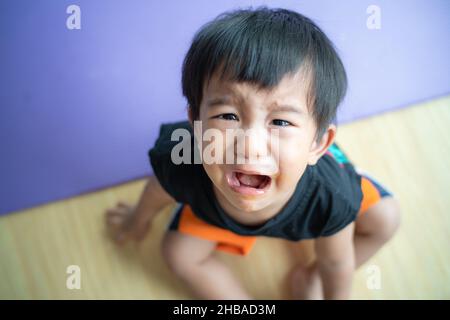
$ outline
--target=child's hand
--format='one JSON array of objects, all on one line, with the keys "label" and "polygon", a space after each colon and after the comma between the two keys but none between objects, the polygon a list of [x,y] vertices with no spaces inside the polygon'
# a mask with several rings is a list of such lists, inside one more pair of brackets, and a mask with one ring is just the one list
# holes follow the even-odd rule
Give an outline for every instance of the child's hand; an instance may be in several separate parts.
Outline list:
[{"label": "child's hand", "polygon": [[109,232],[116,243],[121,245],[125,243],[129,240],[141,241],[147,233],[150,227],[151,220],[148,216],[146,217],[137,214],[136,207],[120,201],[115,207],[107,210],[105,214],[106,222]]}]

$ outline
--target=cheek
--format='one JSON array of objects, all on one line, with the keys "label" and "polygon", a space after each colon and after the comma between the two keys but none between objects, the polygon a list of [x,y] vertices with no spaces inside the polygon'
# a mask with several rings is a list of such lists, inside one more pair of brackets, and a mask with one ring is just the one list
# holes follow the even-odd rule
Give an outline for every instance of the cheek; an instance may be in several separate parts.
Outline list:
[{"label": "cheek", "polygon": [[223,174],[220,168],[217,164],[209,164],[203,163],[203,168],[204,166],[205,171],[209,177],[216,185],[220,184],[223,178]]},{"label": "cheek", "polygon": [[285,185],[291,185],[296,184],[302,175],[306,167],[307,163],[307,153],[304,145],[303,145],[297,141],[295,142],[280,142],[280,152],[278,156],[278,161],[280,173],[279,179],[279,183]]},{"label": "cheek", "polygon": [[285,176],[291,176],[296,178],[300,176],[303,172],[306,166],[307,161],[305,157],[299,152],[290,150],[282,153],[280,157],[279,162],[280,173]]},{"label": "cheek", "polygon": [[281,138],[279,139],[277,144],[275,144],[273,150],[277,157],[280,165],[289,166],[291,165],[296,167],[301,166],[304,161],[306,161],[306,156],[308,152],[307,143],[305,143],[301,136],[296,137],[290,137],[285,139]]}]

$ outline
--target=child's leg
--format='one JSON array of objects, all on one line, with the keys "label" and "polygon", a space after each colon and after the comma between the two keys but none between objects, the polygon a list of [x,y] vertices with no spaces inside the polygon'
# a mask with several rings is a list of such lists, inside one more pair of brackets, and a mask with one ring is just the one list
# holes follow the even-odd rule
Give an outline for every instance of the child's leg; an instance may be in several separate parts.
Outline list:
[{"label": "child's leg", "polygon": [[167,231],[162,242],[162,253],[165,260],[169,267],[178,277],[184,281],[198,298],[203,299],[252,299],[224,263],[218,259],[213,253],[216,246],[216,242],[202,239],[175,231]]},{"label": "child's leg", "polygon": [[[397,230],[400,223],[400,212],[398,203],[396,199],[390,196],[384,197],[375,204],[359,215],[355,223],[355,233],[354,238],[356,269],[369,260],[384,244],[390,240]],[[323,299],[322,283],[318,269],[315,264],[307,267],[300,265],[295,266],[291,272],[290,277],[292,284],[292,295],[294,299]]]},{"label": "child's leg", "polygon": [[354,238],[356,269],[367,261],[386,243],[393,237],[400,224],[400,210],[398,202],[394,197],[388,196],[390,197],[384,197],[377,203],[368,209],[358,217],[355,223],[355,234]]},{"label": "child's leg", "polygon": [[[366,173],[362,177],[362,182],[363,200],[361,206],[361,210],[355,222],[355,233],[354,240],[356,268],[358,268],[367,261],[387,242],[392,238],[399,226],[400,222],[400,210],[398,202],[387,190]],[[294,268],[291,274],[293,296],[297,298],[310,299],[319,299],[323,298],[321,287],[321,280],[316,266],[306,267],[299,265]]]}]

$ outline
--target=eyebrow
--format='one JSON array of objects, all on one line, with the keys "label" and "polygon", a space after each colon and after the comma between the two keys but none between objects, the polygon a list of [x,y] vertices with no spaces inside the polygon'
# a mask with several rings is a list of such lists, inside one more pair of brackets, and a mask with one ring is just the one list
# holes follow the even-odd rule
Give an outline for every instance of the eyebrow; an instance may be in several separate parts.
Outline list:
[{"label": "eyebrow", "polygon": [[[275,103],[269,107],[269,111],[288,112],[299,114],[299,115],[304,116],[305,112],[298,107],[296,107],[292,105],[286,104],[281,104]],[[223,96],[219,97],[213,98],[206,102],[207,107],[215,107],[223,105],[232,103],[233,99],[231,97],[227,96]]]},{"label": "eyebrow", "polygon": [[281,105],[275,104],[274,106],[270,108],[271,111],[288,112],[296,113],[300,115],[305,115],[304,111],[303,111],[299,108],[292,105],[284,104],[279,104]]},{"label": "eyebrow", "polygon": [[209,100],[206,104],[207,104],[207,107],[214,107],[222,105],[231,103],[232,99],[228,97],[224,96],[221,97],[213,98]]}]

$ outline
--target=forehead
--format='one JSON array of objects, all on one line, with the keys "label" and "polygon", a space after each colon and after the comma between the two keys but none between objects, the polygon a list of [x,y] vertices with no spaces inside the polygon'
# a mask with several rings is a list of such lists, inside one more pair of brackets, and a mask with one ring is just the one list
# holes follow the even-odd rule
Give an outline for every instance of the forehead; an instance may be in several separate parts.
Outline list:
[{"label": "forehead", "polygon": [[283,77],[277,85],[272,88],[263,89],[254,84],[247,82],[240,82],[232,81],[227,78],[221,80],[217,72],[213,75],[209,81],[204,84],[202,104],[207,104],[213,101],[234,101],[250,103],[262,101],[268,104],[288,104],[293,105],[302,112],[308,113],[307,100],[309,84],[309,80],[305,72],[299,71],[293,74],[288,74]]}]

